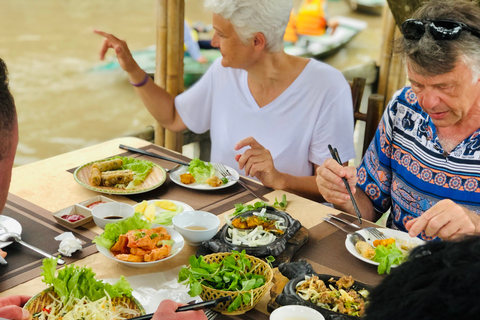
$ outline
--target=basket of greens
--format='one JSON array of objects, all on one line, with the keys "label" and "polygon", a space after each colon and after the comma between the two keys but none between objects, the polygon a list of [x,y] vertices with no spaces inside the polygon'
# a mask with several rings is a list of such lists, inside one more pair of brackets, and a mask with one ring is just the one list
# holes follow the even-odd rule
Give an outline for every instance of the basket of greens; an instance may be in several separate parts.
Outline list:
[{"label": "basket of greens", "polygon": [[234,251],[230,253],[218,253],[197,257],[193,255],[189,260],[190,265],[181,269],[179,275],[179,282],[186,284],[190,287],[189,293],[192,297],[199,295],[205,301],[227,296],[232,297],[231,301],[224,302],[217,305],[214,310],[224,314],[235,315],[242,314],[249,310],[253,309],[266,292],[273,277],[273,273],[271,267],[264,261],[252,256],[246,255],[244,250],[241,253]]}]

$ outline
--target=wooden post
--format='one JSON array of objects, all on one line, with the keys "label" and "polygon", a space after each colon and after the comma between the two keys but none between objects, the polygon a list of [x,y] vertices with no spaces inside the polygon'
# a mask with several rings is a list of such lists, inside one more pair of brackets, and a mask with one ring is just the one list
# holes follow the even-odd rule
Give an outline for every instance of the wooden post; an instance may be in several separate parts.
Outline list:
[{"label": "wooden post", "polygon": [[[184,0],[158,0],[157,37],[157,49],[155,82],[174,97],[183,91],[183,54],[184,32]],[[156,126],[155,143],[166,147],[173,150],[180,151],[183,143],[182,138],[182,133],[177,133],[165,130],[158,123]]]}]

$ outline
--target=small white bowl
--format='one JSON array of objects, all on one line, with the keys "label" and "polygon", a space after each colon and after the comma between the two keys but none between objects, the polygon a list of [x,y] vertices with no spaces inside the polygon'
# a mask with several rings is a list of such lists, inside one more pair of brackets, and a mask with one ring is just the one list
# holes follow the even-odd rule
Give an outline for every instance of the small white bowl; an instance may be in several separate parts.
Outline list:
[{"label": "small white bowl", "polygon": [[211,213],[202,211],[186,211],[178,214],[173,217],[172,221],[175,230],[177,230],[184,238],[187,244],[194,246],[199,246],[204,241],[210,240],[216,233],[220,224],[220,219],[215,215]]},{"label": "small white bowl", "polygon": [[[92,212],[93,219],[96,225],[102,229],[109,223],[113,223],[124,220],[129,217],[133,216],[135,210],[133,206],[124,203],[118,202],[107,202],[93,207]],[[117,218],[111,218],[113,217],[119,217]]]},{"label": "small white bowl", "polygon": [[288,306],[283,306],[276,309],[270,314],[270,320],[285,320],[289,319],[302,320],[325,320],[324,316],[321,313],[314,309],[309,307],[297,305],[286,305]]}]

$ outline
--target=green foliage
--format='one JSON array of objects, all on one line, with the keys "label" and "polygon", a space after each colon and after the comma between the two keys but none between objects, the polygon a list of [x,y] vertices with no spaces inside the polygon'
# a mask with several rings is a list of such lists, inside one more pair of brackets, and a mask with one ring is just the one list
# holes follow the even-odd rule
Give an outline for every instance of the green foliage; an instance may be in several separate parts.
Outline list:
[{"label": "green foliage", "polygon": [[189,266],[180,269],[178,282],[188,285],[190,289],[188,293],[193,297],[199,295],[202,291],[202,284],[208,287],[215,289],[229,291],[241,291],[237,298],[232,301],[227,310],[231,312],[239,308],[241,304],[248,304],[253,302],[250,290],[258,288],[264,285],[266,280],[265,276],[252,273],[256,267],[252,267],[250,260],[245,257],[245,249],[240,253],[234,250],[231,255],[227,256],[219,263],[206,263],[201,255],[198,259],[195,255],[190,256],[189,261]]},{"label": "green foliage", "polygon": [[195,179],[198,182],[202,183],[212,176],[215,171],[211,163],[205,162],[204,162],[198,158],[195,158],[190,161],[188,170],[192,175]]},{"label": "green foliage", "polygon": [[57,258],[49,258],[43,260],[42,273],[40,274],[44,277],[43,282],[51,286],[64,303],[69,299],[74,298],[79,298],[88,297],[92,302],[102,298],[108,294],[111,298],[120,297],[124,295],[131,297],[133,290],[124,276],[121,276],[120,280],[113,285],[95,279],[95,274],[90,267],[79,267],[72,264],[66,266],[58,271],[58,275],[55,276],[57,262]]},{"label": "green foliage", "polygon": [[[239,203],[234,205],[235,209],[234,214],[233,212],[232,216],[236,216],[242,213],[253,210],[260,209],[265,207],[270,206],[267,202],[259,201],[254,203],[254,205],[246,204]],[[272,206],[277,209],[281,210],[285,210],[288,204],[287,201],[285,193],[282,198],[282,200],[280,203],[275,197],[275,201]]]}]

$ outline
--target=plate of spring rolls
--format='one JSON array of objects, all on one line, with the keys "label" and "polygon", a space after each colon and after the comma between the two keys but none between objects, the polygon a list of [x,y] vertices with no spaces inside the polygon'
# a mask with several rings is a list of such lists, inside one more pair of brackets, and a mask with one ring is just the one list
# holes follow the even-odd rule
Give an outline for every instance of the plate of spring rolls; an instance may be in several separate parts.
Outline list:
[{"label": "plate of spring rolls", "polygon": [[90,162],[77,168],[74,173],[74,178],[79,184],[88,189],[98,192],[108,194],[136,194],[150,191],[162,185],[166,179],[166,172],[164,168],[152,162],[145,160],[129,157],[116,156],[111,158]]},{"label": "plate of spring rolls", "polygon": [[[366,242],[358,241],[354,244],[355,241],[351,241],[352,236],[348,235],[345,241],[346,249],[355,257],[367,263],[375,265],[379,265],[379,262],[374,261],[375,251],[377,246],[382,243],[375,241],[379,239],[374,237],[368,232],[363,229],[355,232],[360,234],[365,238]],[[382,233],[383,233],[388,240],[387,245],[394,242],[395,246],[402,252],[405,258],[413,248],[426,242],[418,238],[410,237],[408,233],[402,231],[385,228],[376,228]],[[392,267],[396,267],[398,265],[393,263]]]}]

